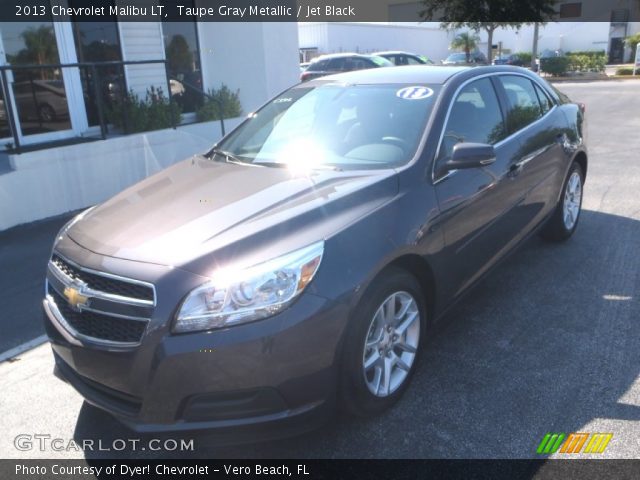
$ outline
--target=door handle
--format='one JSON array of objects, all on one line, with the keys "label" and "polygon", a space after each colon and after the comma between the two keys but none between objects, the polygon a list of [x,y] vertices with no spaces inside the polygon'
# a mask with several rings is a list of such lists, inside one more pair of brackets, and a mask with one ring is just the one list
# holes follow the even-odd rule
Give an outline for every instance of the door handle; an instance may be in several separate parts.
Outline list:
[{"label": "door handle", "polygon": [[535,155],[529,155],[516,162],[511,164],[509,168],[509,172],[508,176],[513,177],[517,176],[522,170],[525,165],[533,159]]},{"label": "door handle", "polygon": [[507,175],[508,178],[514,178],[518,176],[521,171],[523,166],[522,162],[517,162],[510,165],[509,168]]},{"label": "door handle", "polygon": [[522,168],[525,162],[521,161],[520,161],[510,165],[509,170],[509,175],[510,177],[514,177],[518,175],[522,170]]}]

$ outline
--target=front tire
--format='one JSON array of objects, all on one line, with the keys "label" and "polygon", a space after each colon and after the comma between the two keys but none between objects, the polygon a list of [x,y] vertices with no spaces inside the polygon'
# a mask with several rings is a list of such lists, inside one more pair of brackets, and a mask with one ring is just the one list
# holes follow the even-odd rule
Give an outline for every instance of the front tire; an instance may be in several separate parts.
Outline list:
[{"label": "front tire", "polygon": [[421,351],[426,323],[426,304],[420,285],[414,276],[403,270],[393,268],[388,270],[374,281],[356,309],[347,331],[340,382],[340,394],[342,407],[349,413],[359,416],[366,416],[378,414],[392,406],[402,395],[408,386],[415,370],[418,358]]},{"label": "front tire", "polygon": [[571,165],[563,186],[562,195],[555,211],[541,231],[541,236],[546,240],[559,242],[567,240],[576,230],[580,215],[583,195],[584,173],[579,163],[575,162]]}]

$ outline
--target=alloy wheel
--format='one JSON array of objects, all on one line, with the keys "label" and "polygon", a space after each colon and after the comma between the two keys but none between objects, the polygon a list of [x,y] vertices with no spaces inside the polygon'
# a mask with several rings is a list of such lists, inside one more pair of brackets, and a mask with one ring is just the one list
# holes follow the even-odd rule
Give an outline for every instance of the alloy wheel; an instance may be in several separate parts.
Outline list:
[{"label": "alloy wheel", "polygon": [[576,223],[577,222],[580,211],[582,195],[582,182],[580,174],[575,170],[571,175],[566,186],[563,205],[563,218],[564,224],[567,230],[572,230]]},{"label": "alloy wheel", "polygon": [[404,382],[407,378],[415,359],[420,337],[420,312],[416,300],[407,292],[402,291],[394,293],[387,297],[377,310],[371,321],[365,341],[362,366],[365,382],[370,392],[377,397],[387,397],[396,391]]}]

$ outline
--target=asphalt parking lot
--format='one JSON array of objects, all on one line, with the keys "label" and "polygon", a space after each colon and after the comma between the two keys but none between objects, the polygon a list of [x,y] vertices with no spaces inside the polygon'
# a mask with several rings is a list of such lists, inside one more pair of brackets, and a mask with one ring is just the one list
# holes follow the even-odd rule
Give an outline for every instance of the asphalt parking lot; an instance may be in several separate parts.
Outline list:
[{"label": "asphalt parking lot", "polygon": [[[205,458],[508,458],[535,457],[538,444],[546,432],[610,432],[614,434],[605,453],[597,456],[611,458],[639,458],[640,448],[640,84],[631,80],[557,84],[574,100],[587,104],[590,163],[580,224],[574,237],[564,245],[547,244],[534,237],[474,290],[451,312],[430,342],[410,389],[396,407],[381,417],[367,420],[336,418],[321,429],[297,438],[231,447],[218,447],[208,433],[173,435],[169,438],[194,438],[195,451],[188,454],[176,452],[86,452],[86,456],[189,456]],[[17,451],[13,443],[17,433],[44,433],[69,440],[143,438],[125,429],[104,413],[83,403],[73,389],[51,376],[52,360],[47,344],[0,365],[0,458],[37,457],[79,457],[83,452]],[[30,227],[29,242],[19,240],[16,234],[0,235],[1,294],[3,308],[0,352],[42,333],[39,314],[42,276],[51,240],[63,218]]]}]

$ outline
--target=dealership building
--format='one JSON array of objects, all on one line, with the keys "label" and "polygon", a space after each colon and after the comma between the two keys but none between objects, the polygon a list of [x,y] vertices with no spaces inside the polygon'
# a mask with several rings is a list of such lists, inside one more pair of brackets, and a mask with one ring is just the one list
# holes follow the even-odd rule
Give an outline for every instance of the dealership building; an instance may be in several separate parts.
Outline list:
[{"label": "dealership building", "polygon": [[[104,16],[91,22],[80,22],[71,17],[50,19],[35,17],[33,22],[0,22],[0,230],[86,207],[104,200],[131,184],[175,162],[207,149],[227,131],[269,98],[298,81],[298,36],[296,23],[239,23],[120,21],[117,16]],[[145,120],[126,108],[126,100],[145,99],[150,91],[152,99],[168,105],[170,124],[163,129],[140,127]],[[209,99],[203,92],[213,93],[219,106],[221,86],[227,87],[223,102],[231,96],[237,101],[234,108],[223,107],[224,127],[216,117],[201,116],[199,112]],[[70,6],[83,2],[62,0]]]},{"label": "dealership building", "polygon": [[[469,30],[465,28],[449,32],[441,29],[439,21],[424,21],[419,14],[425,9],[423,3],[416,0],[387,0],[368,4],[368,15],[372,18],[387,18],[390,22],[371,22],[361,23],[347,22],[299,23],[300,61],[307,61],[321,54],[351,52],[369,53],[384,50],[404,50],[423,55],[437,62],[447,57],[449,44],[457,32]],[[640,32],[640,0],[567,0],[557,0],[555,7],[556,15],[539,28],[539,51],[605,51],[610,64],[615,64],[630,61],[631,48],[624,43],[625,37]],[[532,51],[534,25],[524,25],[520,29],[497,28],[492,41],[499,51],[512,53]],[[488,49],[487,33],[481,30],[478,48],[484,52]]]}]

